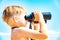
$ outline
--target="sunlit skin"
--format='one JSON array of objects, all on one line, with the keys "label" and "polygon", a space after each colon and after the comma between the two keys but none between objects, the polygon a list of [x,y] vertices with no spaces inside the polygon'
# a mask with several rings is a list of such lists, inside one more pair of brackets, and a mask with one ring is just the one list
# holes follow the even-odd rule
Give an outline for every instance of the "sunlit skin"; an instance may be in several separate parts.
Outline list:
[{"label": "sunlit skin", "polygon": [[[28,38],[31,38],[35,40],[46,40],[48,36],[47,33],[45,26],[45,23],[42,15],[40,11],[40,13],[35,11],[34,14],[35,18],[34,21],[39,21],[39,23],[38,23],[40,26],[40,30],[38,32],[37,29],[38,31],[37,26],[33,21],[32,24],[33,26],[34,24],[34,30],[30,29],[28,29],[27,30],[26,25],[28,21],[29,20],[25,20],[24,15],[25,17],[26,13],[24,9],[20,7],[14,6],[10,6],[6,8],[4,12],[5,13],[7,13],[7,15],[7,16],[6,15],[4,16],[3,17],[4,21],[9,25],[10,25],[11,29],[12,27],[18,27],[13,29],[12,29],[11,36],[11,40],[28,40]],[[11,15],[8,17],[7,17],[8,16],[9,12]]]}]

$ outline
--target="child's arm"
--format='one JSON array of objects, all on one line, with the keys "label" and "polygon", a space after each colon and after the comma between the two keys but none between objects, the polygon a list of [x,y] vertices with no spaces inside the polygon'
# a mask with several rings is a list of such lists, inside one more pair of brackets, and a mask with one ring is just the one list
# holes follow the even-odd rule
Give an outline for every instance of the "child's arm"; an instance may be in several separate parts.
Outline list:
[{"label": "child's arm", "polygon": [[[43,17],[42,13],[34,12],[35,16],[34,14],[35,18],[35,21],[38,21],[39,23],[32,23],[34,26],[34,30],[38,30],[37,31],[39,30],[40,34],[41,33],[47,34],[45,35],[48,36],[47,31],[48,33],[47,27],[43,18]],[[39,26],[37,25],[39,24]],[[44,38],[43,40],[45,40]]]},{"label": "child's arm", "polygon": [[[24,37],[36,39],[46,39],[47,38],[46,34],[38,32],[38,31],[30,29],[27,29],[23,27],[22,27],[19,29],[17,28],[12,31],[12,36],[13,40],[16,36],[23,37]],[[13,37],[14,35],[15,37]]]}]

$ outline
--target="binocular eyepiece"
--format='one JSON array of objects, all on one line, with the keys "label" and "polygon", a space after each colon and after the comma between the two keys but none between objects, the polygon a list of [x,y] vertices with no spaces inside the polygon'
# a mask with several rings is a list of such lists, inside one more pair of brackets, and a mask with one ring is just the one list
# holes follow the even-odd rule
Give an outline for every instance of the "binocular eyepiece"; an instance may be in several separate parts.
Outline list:
[{"label": "binocular eyepiece", "polygon": [[[47,21],[45,20],[50,20],[51,18],[51,13],[49,12],[42,12],[44,20]],[[33,22],[35,17],[34,16],[34,12],[33,12],[29,15],[25,15],[25,19],[31,22],[32,20]]]}]

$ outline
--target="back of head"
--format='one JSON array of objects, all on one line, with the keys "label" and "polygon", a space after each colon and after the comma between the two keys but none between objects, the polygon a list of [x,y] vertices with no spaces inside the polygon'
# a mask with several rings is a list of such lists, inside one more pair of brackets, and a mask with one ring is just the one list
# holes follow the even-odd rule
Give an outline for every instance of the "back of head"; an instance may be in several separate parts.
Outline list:
[{"label": "back of head", "polygon": [[23,13],[24,15],[25,11],[24,8],[20,6],[10,6],[6,7],[6,8],[3,12],[3,19],[8,25],[8,19],[12,17],[13,15],[18,14],[19,15]]}]

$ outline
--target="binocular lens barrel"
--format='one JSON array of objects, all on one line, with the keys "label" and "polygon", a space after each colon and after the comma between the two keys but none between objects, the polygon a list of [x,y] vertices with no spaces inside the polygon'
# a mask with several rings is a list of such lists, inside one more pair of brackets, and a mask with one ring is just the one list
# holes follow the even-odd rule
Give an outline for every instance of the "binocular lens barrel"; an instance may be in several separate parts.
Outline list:
[{"label": "binocular lens barrel", "polygon": [[51,18],[51,13],[49,12],[42,12],[44,20],[50,20]]},{"label": "binocular lens barrel", "polygon": [[[51,18],[51,13],[49,12],[42,12],[44,20],[50,20]],[[29,21],[33,21],[34,19],[34,12],[30,13],[32,14],[26,15],[25,14],[25,19]]]}]

